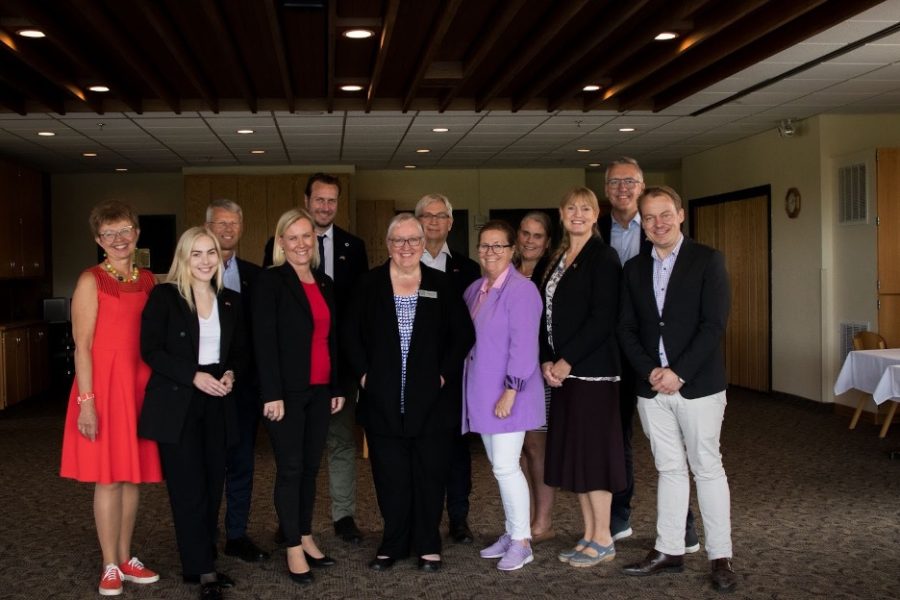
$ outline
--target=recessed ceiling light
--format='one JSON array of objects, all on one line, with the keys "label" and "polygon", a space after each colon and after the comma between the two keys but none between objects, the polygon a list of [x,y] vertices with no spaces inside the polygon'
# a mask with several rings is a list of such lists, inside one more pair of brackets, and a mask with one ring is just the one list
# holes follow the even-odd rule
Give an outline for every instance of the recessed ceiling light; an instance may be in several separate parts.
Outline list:
[{"label": "recessed ceiling light", "polygon": [[589,166],[592,167],[597,167],[601,166],[601,163],[589,163]]},{"label": "recessed ceiling light", "polygon": [[449,128],[443,127],[436,127],[431,130],[434,132],[439,132],[437,133],[448,132],[449,130]]},{"label": "recessed ceiling light", "polygon": [[116,168],[115,171],[118,172],[126,172],[129,170],[126,168]]},{"label": "recessed ceiling light", "polygon": [[90,91],[100,93],[105,93],[110,91],[110,87],[103,85],[93,85],[88,88]]},{"label": "recessed ceiling light", "polygon": [[83,152],[82,155],[84,157],[96,157],[98,153],[94,152]]},{"label": "recessed ceiling light", "polygon": [[253,134],[255,130],[251,129],[239,129],[235,131],[238,134]]},{"label": "recessed ceiling light", "polygon": [[417,168],[416,165],[404,165],[404,168],[407,169],[413,169]]},{"label": "recessed ceiling light", "polygon": [[618,131],[623,132],[631,132],[635,131],[635,128],[631,127],[622,127],[618,129]]},{"label": "recessed ceiling light", "polygon": [[43,137],[52,137],[56,135],[56,133],[51,131],[41,131],[37,132],[37,135]]},{"label": "recessed ceiling light", "polygon": [[259,149],[255,149],[249,151],[251,152],[249,153],[258,155],[265,154],[265,150]]},{"label": "recessed ceiling light", "polygon": [[353,92],[357,92],[362,90],[363,88],[362,86],[353,84],[347,84],[349,85],[344,85],[340,86],[341,91]]},{"label": "recessed ceiling light", "polygon": [[653,38],[657,41],[666,41],[674,39],[678,37],[677,33],[669,31],[665,31],[658,34]]},{"label": "recessed ceiling light", "polygon": [[578,147],[577,152],[583,153],[587,153],[591,151],[589,148],[579,148]]},{"label": "recessed ceiling light", "polygon": [[30,28],[25,28],[27,29],[22,29],[17,32],[20,36],[34,39],[38,39],[46,37],[44,32],[38,29]]},{"label": "recessed ceiling light", "polygon": [[591,84],[590,85],[586,85],[583,87],[583,91],[588,92],[592,92],[600,90],[600,85]]},{"label": "recessed ceiling light", "polygon": [[430,149],[424,148],[420,148],[415,151],[418,153],[429,153],[430,151]]},{"label": "recessed ceiling light", "polygon": [[364,29],[351,29],[343,32],[343,36],[350,39],[367,39],[374,36],[374,32],[370,30]]}]

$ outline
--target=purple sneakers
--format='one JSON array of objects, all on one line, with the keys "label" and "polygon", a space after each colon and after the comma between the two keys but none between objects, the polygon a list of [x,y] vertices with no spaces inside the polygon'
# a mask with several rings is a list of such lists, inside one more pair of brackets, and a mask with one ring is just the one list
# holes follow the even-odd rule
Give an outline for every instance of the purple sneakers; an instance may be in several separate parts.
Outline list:
[{"label": "purple sneakers", "polygon": [[480,556],[487,559],[500,558],[504,557],[512,542],[510,537],[508,534],[504,533],[496,542],[480,551]]},{"label": "purple sneakers", "polygon": [[516,570],[533,561],[533,553],[530,544],[526,545],[522,545],[519,541],[512,542],[504,555],[497,565],[497,569],[504,571],[511,571]]}]

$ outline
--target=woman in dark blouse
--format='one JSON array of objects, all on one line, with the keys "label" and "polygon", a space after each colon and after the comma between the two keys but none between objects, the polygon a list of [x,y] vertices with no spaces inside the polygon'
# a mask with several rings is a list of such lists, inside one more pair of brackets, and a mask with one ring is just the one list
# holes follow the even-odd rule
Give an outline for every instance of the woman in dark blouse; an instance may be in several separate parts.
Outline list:
[{"label": "woman in dark blouse", "polygon": [[335,561],[322,553],[312,536],[312,518],[316,489],[316,479],[325,443],[331,414],[342,410],[345,395],[337,388],[333,285],[332,280],[318,269],[320,259],[312,218],[304,209],[293,209],[282,215],[276,226],[272,267],[259,276],[253,299],[253,336],[259,374],[263,412],[276,460],[275,505],[287,546],[288,573],[293,581],[303,584],[313,583],[310,567],[331,567]]}]

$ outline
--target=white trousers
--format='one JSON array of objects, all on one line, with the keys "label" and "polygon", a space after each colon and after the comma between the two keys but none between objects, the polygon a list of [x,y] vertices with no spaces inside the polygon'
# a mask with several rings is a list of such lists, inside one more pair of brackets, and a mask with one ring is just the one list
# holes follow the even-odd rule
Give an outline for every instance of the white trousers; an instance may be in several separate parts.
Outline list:
[{"label": "white trousers", "polygon": [[520,458],[525,436],[525,431],[496,434],[482,434],[482,439],[496,479],[498,483],[506,519],[505,526],[506,533],[514,540],[531,539],[530,522],[530,496],[527,481],[520,467]]},{"label": "white trousers", "polygon": [[705,534],[705,546],[709,561],[732,556],[730,505],[730,492],[720,453],[720,435],[726,403],[726,395],[724,391],[706,397],[686,399],[679,394],[658,394],[653,398],[638,397],[637,407],[643,429],[650,442],[656,468],[659,474],[657,504],[657,536],[655,550],[670,555],[684,555],[684,525],[689,504],[690,484],[688,465],[694,477]]}]

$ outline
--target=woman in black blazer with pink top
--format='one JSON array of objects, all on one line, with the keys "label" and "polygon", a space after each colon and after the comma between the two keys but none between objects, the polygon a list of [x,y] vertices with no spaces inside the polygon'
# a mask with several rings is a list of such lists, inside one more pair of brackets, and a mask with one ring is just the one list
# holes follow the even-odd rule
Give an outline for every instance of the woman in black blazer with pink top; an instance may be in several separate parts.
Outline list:
[{"label": "woman in black blazer with pink top", "polygon": [[344,395],[337,387],[337,357],[333,281],[327,276],[317,271],[319,256],[312,218],[304,209],[293,209],[281,216],[276,227],[273,267],[260,274],[253,297],[253,337],[259,376],[263,414],[272,444],[276,462],[275,505],[287,546],[288,573],[293,581],[304,585],[313,581],[310,567],[326,567],[334,564],[334,560],[322,554],[312,536],[312,518],[316,489],[316,479],[326,439],[331,414],[343,409]]}]

